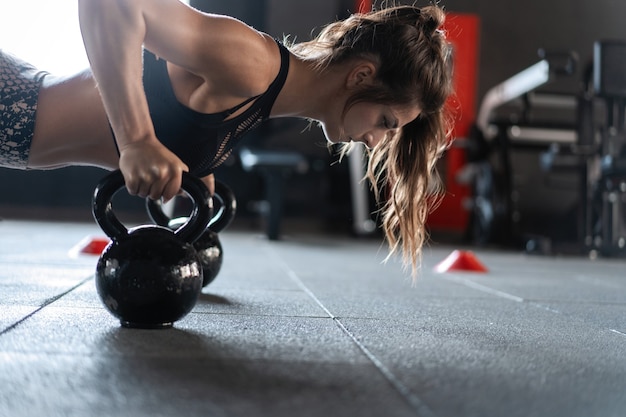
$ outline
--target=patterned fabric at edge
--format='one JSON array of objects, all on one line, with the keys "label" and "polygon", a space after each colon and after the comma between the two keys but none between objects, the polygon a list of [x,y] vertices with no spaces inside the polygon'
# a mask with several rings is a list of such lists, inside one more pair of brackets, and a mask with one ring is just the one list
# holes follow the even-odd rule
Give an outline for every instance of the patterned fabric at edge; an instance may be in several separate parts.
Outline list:
[{"label": "patterned fabric at edge", "polygon": [[0,166],[25,169],[27,168],[29,153],[34,130],[39,90],[44,77],[48,74],[38,70],[31,65],[4,51],[0,50]]}]

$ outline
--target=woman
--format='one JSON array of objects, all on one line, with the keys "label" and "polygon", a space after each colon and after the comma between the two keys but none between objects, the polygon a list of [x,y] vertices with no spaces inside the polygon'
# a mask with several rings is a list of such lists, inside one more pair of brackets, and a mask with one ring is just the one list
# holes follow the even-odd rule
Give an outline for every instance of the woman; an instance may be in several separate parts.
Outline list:
[{"label": "woman", "polygon": [[368,174],[376,191],[384,189],[383,227],[392,253],[400,249],[415,273],[425,236],[425,223],[436,160],[446,145],[448,129],[444,103],[451,91],[449,54],[443,31],[439,30],[445,15],[435,5],[420,9],[409,6],[391,7],[330,24],[313,41],[286,46],[233,18],[202,13],[176,0],[79,0],[80,25],[91,69],[71,77],[60,78],[38,71],[8,54],[0,54],[0,165],[19,168],[47,169],[70,165],[93,165],[110,169],[121,168],[129,192],[143,197],[170,199],[180,191],[182,170],[202,177],[212,191],[213,183],[212,171],[225,160],[244,134],[269,117],[302,117],[318,122],[330,143],[362,142],[371,150]]}]

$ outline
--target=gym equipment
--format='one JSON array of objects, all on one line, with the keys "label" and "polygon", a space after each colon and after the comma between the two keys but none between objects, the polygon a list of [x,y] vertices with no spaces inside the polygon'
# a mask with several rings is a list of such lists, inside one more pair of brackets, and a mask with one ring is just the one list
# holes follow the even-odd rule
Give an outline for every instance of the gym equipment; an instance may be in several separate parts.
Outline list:
[{"label": "gym equipment", "polygon": [[[193,244],[200,258],[203,271],[203,287],[205,287],[213,281],[217,276],[221,268],[223,261],[223,249],[218,234],[230,224],[236,215],[237,204],[235,196],[232,190],[224,183],[220,181],[215,181],[215,192],[213,196],[214,204],[216,199],[219,205],[219,209],[214,209],[215,214],[202,234]],[[164,213],[162,206],[161,200],[146,199],[146,208],[151,219],[158,225],[170,228],[176,230],[183,224],[188,221],[188,217],[180,217],[172,219]]]},{"label": "gym equipment", "polygon": [[626,40],[601,40],[594,43],[593,60],[585,72],[583,80],[583,89],[578,96],[576,117],[577,121],[576,128],[577,140],[573,143],[562,146],[554,146],[543,157],[543,165],[549,170],[560,170],[568,167],[570,172],[577,171],[580,177],[580,209],[577,244],[580,252],[588,253],[590,257],[603,256],[626,256],[626,71]]},{"label": "gym equipment", "polygon": [[[537,236],[526,241],[527,250],[545,253],[554,251],[550,233],[557,229],[567,231],[572,244],[567,251],[586,253],[590,256],[626,256],[626,40],[599,40],[594,43],[593,60],[583,73],[583,88],[577,94],[552,100],[551,108],[567,109],[570,124],[555,127],[556,116],[549,115],[550,125],[538,125],[536,118],[527,117],[532,110],[532,100],[541,96],[530,91],[553,79],[553,75],[571,73],[575,62],[569,58],[556,67],[550,59],[546,59],[491,90],[485,98],[475,127],[470,167],[475,194],[473,208],[475,241],[479,243],[511,241],[529,236],[524,205],[543,210],[532,219]],[[529,191],[525,195],[519,181],[520,174],[513,169],[512,159],[521,157],[521,143],[543,146],[543,152],[519,165],[526,169],[526,187]],[[516,120],[509,115],[508,121],[503,122],[494,117],[495,109],[520,96],[524,105]],[[559,187],[547,183],[555,183],[559,175]],[[527,169],[534,163],[538,169]],[[562,207],[573,207],[567,213]],[[546,112],[542,110],[541,115],[545,120]],[[541,182],[528,179],[539,178]]]},{"label": "gym equipment", "polygon": [[284,193],[287,178],[294,173],[305,174],[309,168],[308,162],[304,156],[297,152],[283,151],[271,151],[244,147],[239,149],[239,155],[242,167],[244,171],[257,173],[261,175],[264,180],[266,198],[269,208],[267,215],[267,224],[266,233],[269,240],[279,240],[281,232],[280,227],[283,213]]},{"label": "gym equipment", "polygon": [[[626,40],[602,40],[594,43],[594,54],[592,74],[593,86],[586,111],[583,116],[588,122],[588,129],[583,133],[587,135],[587,141],[595,144],[590,157],[595,169],[588,172],[587,214],[584,246],[591,252],[597,252],[605,256],[626,256]],[[596,121],[597,116],[604,118],[601,122]]]},{"label": "gym equipment", "polygon": [[187,222],[175,231],[157,225],[142,225],[128,230],[113,213],[111,201],[115,193],[125,186],[122,171],[116,170],[104,177],[96,187],[92,202],[93,217],[102,229],[112,240],[100,256],[96,269],[96,287],[101,300],[110,313],[119,319],[122,327],[139,328],[168,328],[192,310],[202,289],[203,273],[200,259],[192,244],[202,235],[212,216],[209,192],[204,183],[188,174],[183,174],[182,188],[194,202],[194,208]]},{"label": "gym equipment", "polygon": [[472,128],[467,149],[469,163],[463,170],[463,175],[473,187],[471,203],[471,239],[478,244],[492,243],[523,246],[529,241],[549,235],[548,242],[553,238],[561,243],[576,239],[578,212],[580,205],[579,192],[581,177],[562,170],[546,170],[542,165],[542,156],[555,147],[569,147],[577,142],[576,119],[577,97],[571,94],[540,92],[535,90],[560,77],[573,75],[577,70],[578,58],[574,52],[552,52],[539,51],[540,61],[488,90],[481,104],[475,124]]},{"label": "gym equipment", "polygon": [[352,212],[353,216],[352,223],[353,232],[358,236],[362,236],[371,234],[375,232],[378,226],[372,215],[371,200],[371,193],[368,187],[368,183],[362,180],[366,175],[367,161],[364,146],[358,146],[354,146],[348,155],[348,159],[350,176],[352,205]]}]

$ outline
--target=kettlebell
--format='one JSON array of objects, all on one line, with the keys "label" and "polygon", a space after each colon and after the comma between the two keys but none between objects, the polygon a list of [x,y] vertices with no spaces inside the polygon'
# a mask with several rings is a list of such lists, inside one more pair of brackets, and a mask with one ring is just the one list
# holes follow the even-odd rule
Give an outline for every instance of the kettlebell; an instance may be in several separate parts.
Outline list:
[{"label": "kettlebell", "polygon": [[[220,181],[215,181],[215,192],[213,196],[214,204],[219,206],[205,231],[193,244],[200,257],[203,270],[203,288],[214,281],[221,269],[223,262],[223,248],[218,235],[223,230],[231,223],[235,216],[236,212],[237,204],[235,196],[232,190],[224,183]],[[156,200],[146,199],[146,207],[149,215],[153,222],[159,225],[175,230],[183,223],[187,221],[187,217],[180,217],[172,219],[163,212],[161,200]]]},{"label": "kettlebell", "polygon": [[182,176],[182,189],[194,200],[194,208],[188,220],[177,230],[155,225],[142,225],[128,230],[113,213],[111,199],[125,184],[121,171],[117,170],[104,177],[94,191],[92,209],[95,220],[111,240],[98,259],[95,280],[98,294],[108,311],[119,320],[123,327],[138,328],[167,328],[190,312],[196,304],[202,288],[203,274],[200,258],[192,243],[202,235],[212,216],[211,200],[207,187],[198,179],[186,173]]}]

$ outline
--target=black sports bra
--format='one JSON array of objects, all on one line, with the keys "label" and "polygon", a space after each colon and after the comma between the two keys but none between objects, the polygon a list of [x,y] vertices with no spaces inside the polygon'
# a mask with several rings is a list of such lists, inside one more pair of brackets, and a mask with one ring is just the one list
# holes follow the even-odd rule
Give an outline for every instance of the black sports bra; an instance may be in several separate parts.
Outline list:
[{"label": "black sports bra", "polygon": [[[244,135],[257,127],[269,117],[273,105],[286,80],[289,67],[289,52],[284,45],[278,43],[281,56],[281,66],[278,74],[265,93],[247,100],[235,107],[219,113],[207,114],[194,111],[178,101],[174,93],[167,70],[166,61],[159,59],[151,52],[144,50],[144,63],[143,82],[151,116],[157,138],[188,165],[191,173],[200,177],[206,176],[227,159]],[[253,104],[238,116],[228,120],[224,120],[249,103]]]}]

